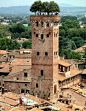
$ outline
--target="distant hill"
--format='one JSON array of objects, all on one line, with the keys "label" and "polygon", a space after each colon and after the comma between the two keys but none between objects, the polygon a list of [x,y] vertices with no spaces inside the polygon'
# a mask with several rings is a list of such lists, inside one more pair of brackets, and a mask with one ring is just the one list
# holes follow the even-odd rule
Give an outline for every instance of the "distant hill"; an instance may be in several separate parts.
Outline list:
[{"label": "distant hill", "polygon": [[76,7],[76,6],[69,4],[61,3],[59,3],[57,4],[61,7]]},{"label": "distant hill", "polygon": [[[59,4],[60,8],[60,11],[62,11],[58,14],[63,15],[86,15],[86,7],[75,7],[69,4]],[[1,7],[0,10],[0,14],[29,14],[27,15],[31,14],[30,10],[30,6],[13,6],[11,7]]]},{"label": "distant hill", "polygon": [[0,10],[0,14],[26,14],[30,13],[30,9],[29,11],[30,7],[31,6],[14,6],[10,7],[1,7]]}]

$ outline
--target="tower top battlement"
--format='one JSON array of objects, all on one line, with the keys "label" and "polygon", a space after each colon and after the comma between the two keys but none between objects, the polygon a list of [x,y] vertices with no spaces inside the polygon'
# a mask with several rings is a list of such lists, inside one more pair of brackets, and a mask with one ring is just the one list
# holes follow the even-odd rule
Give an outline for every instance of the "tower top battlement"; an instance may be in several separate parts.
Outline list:
[{"label": "tower top battlement", "polygon": [[30,22],[39,21],[39,22],[43,21],[48,22],[46,21],[50,22],[48,21],[53,22],[60,22],[60,15],[31,15],[30,18]]}]

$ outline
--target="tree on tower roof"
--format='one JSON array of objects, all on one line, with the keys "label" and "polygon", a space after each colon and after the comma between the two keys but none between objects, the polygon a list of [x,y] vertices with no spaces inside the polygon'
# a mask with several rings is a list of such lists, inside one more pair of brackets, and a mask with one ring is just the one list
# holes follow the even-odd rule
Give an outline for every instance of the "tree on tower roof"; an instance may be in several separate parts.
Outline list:
[{"label": "tree on tower roof", "polygon": [[35,12],[35,16],[37,11],[39,13],[40,13],[41,16],[41,12],[44,12],[48,14],[48,16],[51,12],[52,14],[56,12],[58,12],[56,13],[60,12],[60,8],[59,8],[58,4],[53,1],[47,2],[42,2],[39,0],[40,1],[35,1],[32,5],[30,9],[30,11]]}]

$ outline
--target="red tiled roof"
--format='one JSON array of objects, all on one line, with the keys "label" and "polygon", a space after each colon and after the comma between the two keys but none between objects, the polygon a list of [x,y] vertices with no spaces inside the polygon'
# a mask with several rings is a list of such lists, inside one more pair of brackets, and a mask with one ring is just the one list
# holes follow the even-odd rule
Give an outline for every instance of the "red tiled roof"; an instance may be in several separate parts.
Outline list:
[{"label": "red tiled roof", "polygon": [[79,74],[83,71],[76,70],[74,69],[70,69],[71,74],[69,75],[71,76],[65,77],[64,77],[60,75],[58,75],[59,80],[62,81],[69,78]]},{"label": "red tiled roof", "polygon": [[9,73],[10,71],[9,67],[5,67],[1,69],[0,68],[0,72],[5,73]]},{"label": "red tiled roof", "polygon": [[23,71],[25,69],[31,69],[31,66],[27,66],[29,65],[25,66],[21,65],[23,66],[16,66],[12,67],[12,69],[10,73],[8,74],[10,75]]},{"label": "red tiled roof", "polygon": [[4,111],[8,111],[12,109],[13,108],[6,105],[0,104],[1,109]]},{"label": "red tiled roof", "polygon": [[11,93],[13,92],[9,92],[4,94],[3,93],[2,97],[6,97],[13,100],[17,100],[21,97],[16,94]]},{"label": "red tiled roof", "polygon": [[20,51],[26,51],[30,50],[31,51],[33,49],[20,49]]},{"label": "red tiled roof", "polygon": [[31,65],[31,59],[17,59],[19,58],[15,59],[11,62],[12,67],[13,66],[18,65],[23,65],[21,66],[26,65]]},{"label": "red tiled roof", "polygon": [[0,64],[0,67],[9,67],[10,63],[11,62],[7,62],[7,63]]},{"label": "red tiled roof", "polygon": [[58,60],[58,64],[63,65],[61,66],[66,66],[67,67],[72,65],[64,61],[60,60]]},{"label": "red tiled roof", "polygon": [[10,53],[4,50],[0,50],[0,55],[3,55],[8,53]]},{"label": "red tiled roof", "polygon": [[80,47],[75,50],[73,51],[76,52],[84,52],[84,49],[81,47]]},{"label": "red tiled roof", "polygon": [[19,104],[20,103],[14,102],[16,101],[5,97],[1,97],[0,100],[0,102],[10,104],[10,105],[15,106]]},{"label": "red tiled roof", "polygon": [[0,57],[0,62],[4,62],[8,61],[8,57]]}]

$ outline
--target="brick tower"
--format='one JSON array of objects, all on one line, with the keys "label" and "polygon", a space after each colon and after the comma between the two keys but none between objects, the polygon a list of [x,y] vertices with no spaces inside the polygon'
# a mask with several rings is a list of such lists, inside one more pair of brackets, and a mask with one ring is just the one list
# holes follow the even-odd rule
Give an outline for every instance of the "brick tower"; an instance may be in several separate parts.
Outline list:
[{"label": "brick tower", "polygon": [[59,39],[59,29],[58,24],[60,20],[60,16],[58,15],[31,15],[30,18],[30,20],[32,24],[32,64],[31,73],[32,77],[31,82],[31,94],[36,95],[37,95],[42,98],[47,99],[48,97],[53,98],[57,96],[58,88],[58,55],[59,50],[58,45]]}]

